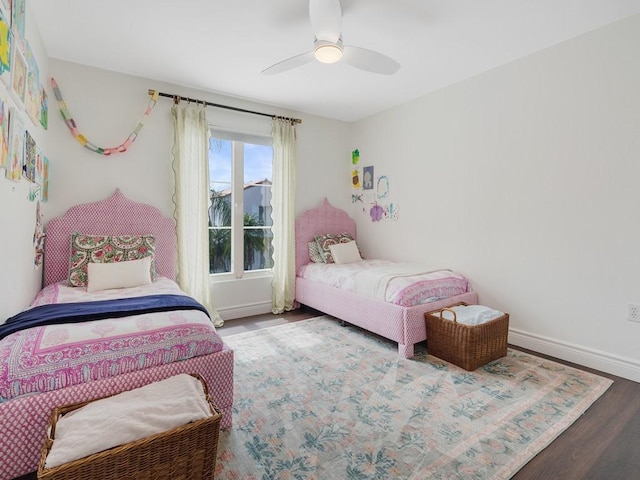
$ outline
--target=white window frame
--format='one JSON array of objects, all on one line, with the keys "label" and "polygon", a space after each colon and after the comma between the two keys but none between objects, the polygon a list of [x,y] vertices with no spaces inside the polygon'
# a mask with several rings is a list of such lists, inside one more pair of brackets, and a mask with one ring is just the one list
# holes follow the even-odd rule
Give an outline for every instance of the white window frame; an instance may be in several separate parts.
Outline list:
[{"label": "white window frame", "polygon": [[245,278],[272,277],[272,268],[244,271],[244,210],[243,195],[236,196],[235,192],[244,192],[244,144],[248,144],[272,146],[272,138],[268,136],[224,130],[214,126],[210,126],[211,138],[232,141],[232,159],[231,198],[232,211],[231,230],[232,243],[231,248],[231,272],[210,273],[210,280],[214,282],[220,282],[237,280]]}]

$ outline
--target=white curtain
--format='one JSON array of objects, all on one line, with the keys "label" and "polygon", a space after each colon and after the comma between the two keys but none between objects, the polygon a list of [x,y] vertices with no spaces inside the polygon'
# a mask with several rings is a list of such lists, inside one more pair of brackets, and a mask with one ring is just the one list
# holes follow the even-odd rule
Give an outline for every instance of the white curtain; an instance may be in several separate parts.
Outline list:
[{"label": "white curtain", "polygon": [[272,204],[274,261],[272,287],[272,313],[277,314],[294,309],[295,285],[295,232],[294,228],[295,212],[296,180],[296,135],[295,126],[291,121],[282,119],[274,119],[272,125],[273,149],[273,177],[271,206]]},{"label": "white curtain", "polygon": [[209,168],[208,164],[209,132],[205,106],[188,104],[187,106],[173,105],[172,114],[174,129],[173,166],[175,180],[174,209],[178,247],[177,282],[184,291],[204,305],[209,312],[215,326],[222,326],[223,322],[216,310],[211,299],[209,283],[209,249],[208,224],[209,190]]}]

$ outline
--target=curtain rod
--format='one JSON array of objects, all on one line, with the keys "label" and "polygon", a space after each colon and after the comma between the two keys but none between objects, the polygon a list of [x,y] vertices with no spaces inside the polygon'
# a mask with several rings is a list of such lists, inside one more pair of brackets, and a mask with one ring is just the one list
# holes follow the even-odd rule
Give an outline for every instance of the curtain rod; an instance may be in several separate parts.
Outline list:
[{"label": "curtain rod", "polygon": [[302,123],[302,119],[287,117],[249,110],[231,106],[213,103],[206,101],[182,96],[174,94],[163,93],[149,88],[148,93],[150,95],[157,94],[162,97],[173,98],[176,105],[181,100],[197,103],[202,103],[206,105],[218,108],[222,108],[245,113],[283,119],[289,121],[293,124],[298,124]]}]

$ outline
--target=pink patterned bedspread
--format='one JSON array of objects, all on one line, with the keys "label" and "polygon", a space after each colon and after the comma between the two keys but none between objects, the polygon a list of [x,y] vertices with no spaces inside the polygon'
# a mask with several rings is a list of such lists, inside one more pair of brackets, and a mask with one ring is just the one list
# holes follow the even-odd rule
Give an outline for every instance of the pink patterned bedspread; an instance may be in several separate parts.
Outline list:
[{"label": "pink patterned bedspread", "polygon": [[[0,402],[30,393],[49,391],[147,368],[221,351],[224,344],[207,315],[197,310],[180,310],[127,316],[122,318],[98,320],[74,324],[52,325],[31,328],[11,334],[0,341]],[[159,294],[184,294],[175,282],[165,277],[159,277],[152,285],[88,293],[85,287],[68,287],[65,281],[49,285],[38,294],[32,303],[32,307],[52,303],[84,302]]]},{"label": "pink patterned bedspread", "polygon": [[[446,269],[431,269],[426,267],[423,269],[429,273],[398,275],[391,275],[384,289],[384,301],[402,306],[409,307],[437,301],[470,291],[470,285],[467,278],[460,274]],[[373,269],[383,272],[388,268],[392,269],[398,266],[398,262],[376,259],[372,259],[354,263],[340,264],[309,263],[300,268],[298,276],[306,279],[318,281],[333,287],[358,293],[357,286],[358,275],[364,274]],[[415,263],[412,268],[417,271]]]}]

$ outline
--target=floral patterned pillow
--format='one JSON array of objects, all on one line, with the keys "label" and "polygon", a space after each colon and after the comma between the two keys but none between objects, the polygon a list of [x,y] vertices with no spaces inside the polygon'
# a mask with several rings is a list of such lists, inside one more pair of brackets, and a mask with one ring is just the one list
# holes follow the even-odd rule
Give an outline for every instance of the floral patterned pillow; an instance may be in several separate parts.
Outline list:
[{"label": "floral patterned pillow", "polygon": [[76,232],[71,235],[71,251],[69,267],[69,285],[78,287],[87,285],[88,278],[87,267],[89,263],[110,263],[140,259],[150,256],[152,257],[150,271],[152,280],[156,278],[156,269],[154,257],[155,239],[154,235],[126,235],[116,236],[80,234]]},{"label": "floral patterned pillow", "polygon": [[317,263],[324,263],[324,259],[321,253],[317,241],[312,241],[314,242],[308,242],[309,257],[312,262]]},{"label": "floral patterned pillow", "polygon": [[349,233],[340,233],[338,234],[330,234],[318,235],[314,237],[325,263],[335,263],[329,247],[331,245],[341,243],[345,243],[355,240]]}]

